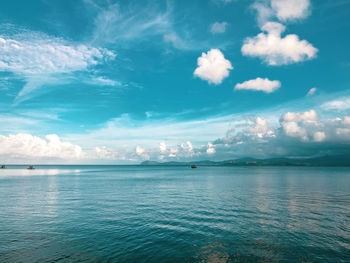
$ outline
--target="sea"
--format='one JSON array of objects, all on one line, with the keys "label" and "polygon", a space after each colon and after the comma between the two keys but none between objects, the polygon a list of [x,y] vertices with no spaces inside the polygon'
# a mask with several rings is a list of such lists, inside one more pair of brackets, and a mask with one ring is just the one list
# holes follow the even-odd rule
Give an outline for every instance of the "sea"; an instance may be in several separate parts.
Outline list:
[{"label": "sea", "polygon": [[200,166],[195,170],[187,166],[86,166],[36,166],[36,170],[27,170],[25,166],[10,166],[6,169],[0,169],[0,263],[26,262],[224,262],[350,262],[350,167],[268,167]]}]

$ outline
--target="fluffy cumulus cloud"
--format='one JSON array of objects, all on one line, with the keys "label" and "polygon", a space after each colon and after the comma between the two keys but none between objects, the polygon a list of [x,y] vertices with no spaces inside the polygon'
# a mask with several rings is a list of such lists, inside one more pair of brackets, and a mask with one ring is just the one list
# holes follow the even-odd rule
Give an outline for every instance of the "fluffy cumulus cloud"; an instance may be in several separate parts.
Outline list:
[{"label": "fluffy cumulus cloud", "polygon": [[269,65],[283,65],[300,62],[314,58],[315,58],[318,50],[305,40],[300,40],[298,36],[294,34],[290,34],[283,37],[280,35],[285,31],[285,27],[281,24],[276,22],[267,22],[262,28],[263,32],[254,37],[250,37],[246,38],[241,49],[243,55],[260,58]]},{"label": "fluffy cumulus cloud", "polygon": [[306,18],[310,13],[310,0],[258,0],[253,3],[252,8],[256,10],[257,12],[259,24],[261,25],[274,18],[279,20],[283,22],[292,22],[300,20]]},{"label": "fluffy cumulus cloud", "polygon": [[227,22],[217,22],[213,23],[210,27],[210,32],[213,34],[220,34],[225,32],[228,24]]},{"label": "fluffy cumulus cloud", "polygon": [[53,38],[43,34],[32,32],[27,32],[12,36],[0,36],[0,71],[13,73],[18,77],[23,78],[27,83],[20,92],[17,97],[22,97],[45,84],[54,82],[56,83],[63,79],[63,74],[70,74],[76,71],[83,71],[115,57],[115,54],[106,49],[93,47],[82,44],[73,44],[58,38]]},{"label": "fluffy cumulus cloud", "polygon": [[262,91],[266,93],[271,93],[275,91],[281,87],[281,85],[280,81],[274,80],[272,81],[266,78],[257,78],[255,79],[246,81],[242,83],[238,83],[235,87],[235,90],[249,90]]},{"label": "fluffy cumulus cloud", "polygon": [[270,158],[275,157],[307,157],[327,155],[350,154],[350,116],[337,117],[323,120],[315,110],[311,110],[303,112],[288,112],[282,115],[276,123],[262,117],[247,117],[241,122],[233,123],[224,137],[205,143],[194,144],[190,141],[186,141],[175,144],[165,141],[158,142],[153,146],[137,146],[133,149],[122,146],[114,148],[109,148],[102,146],[96,147],[92,150],[84,151],[77,145],[63,141],[56,135],[51,135],[41,138],[27,134],[21,134],[5,136],[0,136],[0,157],[5,162],[42,162],[101,162],[138,163],[145,160],[164,161],[188,161],[209,159],[214,160],[224,160],[245,157]]},{"label": "fluffy cumulus cloud", "polygon": [[319,134],[323,132],[318,130],[321,126],[318,121],[318,115],[314,110],[310,110],[310,111],[302,113],[297,113],[289,112],[283,115],[281,119],[281,124],[284,132],[287,136],[299,138],[304,141],[308,141],[315,137],[320,138]]},{"label": "fluffy cumulus cloud", "polygon": [[223,79],[229,76],[229,71],[233,69],[230,61],[225,58],[222,52],[218,49],[212,49],[206,53],[202,53],[201,57],[199,57],[197,61],[198,67],[194,70],[194,75],[202,79],[214,84],[218,84],[222,83]]},{"label": "fluffy cumulus cloud", "polygon": [[275,135],[273,131],[269,126],[266,120],[260,117],[256,117],[255,121],[247,130],[249,134],[252,134],[258,137],[258,138],[269,137],[274,137]]},{"label": "fluffy cumulus cloud", "polygon": [[43,139],[39,137],[33,136],[29,134],[15,134],[6,136],[0,135],[0,155],[3,160],[7,160],[12,162],[16,162],[16,160],[43,160],[43,161],[56,159],[61,160],[75,160],[83,158],[85,155],[80,146],[71,144],[70,142],[62,142],[60,138],[56,134],[48,135]]},{"label": "fluffy cumulus cloud", "polygon": [[254,120],[250,120],[247,126],[244,130],[236,132],[228,132],[226,137],[219,139],[214,142],[217,158],[220,156],[231,156],[231,158],[238,158],[244,156],[248,156],[261,158],[280,157],[306,157],[328,155],[350,154],[350,117],[337,118],[321,120],[315,109],[301,113],[295,112],[289,112],[282,115],[278,126],[270,127],[267,120],[259,117]]}]

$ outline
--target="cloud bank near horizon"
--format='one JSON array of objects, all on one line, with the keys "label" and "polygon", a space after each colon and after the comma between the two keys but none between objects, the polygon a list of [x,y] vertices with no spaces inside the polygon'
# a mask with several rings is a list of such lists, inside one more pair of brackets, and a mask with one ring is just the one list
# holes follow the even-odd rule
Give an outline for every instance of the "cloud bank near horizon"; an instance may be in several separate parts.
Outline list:
[{"label": "cloud bank near horizon", "polygon": [[75,163],[94,162],[107,162],[138,163],[144,160],[171,161],[186,161],[210,159],[215,160],[233,159],[243,157],[267,158],[280,157],[311,157],[327,155],[350,154],[350,116],[321,119],[315,110],[311,110],[303,112],[288,112],[282,115],[277,126],[271,125],[264,117],[249,118],[237,123],[227,130],[225,136],[208,142],[204,144],[194,144],[190,141],[180,141],[176,144],[165,141],[160,138],[154,140],[160,142],[149,148],[138,144],[134,147],[115,147],[97,146],[91,149],[63,141],[56,135],[47,135],[44,139],[28,134],[20,134],[5,136],[0,136],[0,157],[9,162],[17,162],[14,160],[32,160],[45,163],[55,160],[68,161]]}]

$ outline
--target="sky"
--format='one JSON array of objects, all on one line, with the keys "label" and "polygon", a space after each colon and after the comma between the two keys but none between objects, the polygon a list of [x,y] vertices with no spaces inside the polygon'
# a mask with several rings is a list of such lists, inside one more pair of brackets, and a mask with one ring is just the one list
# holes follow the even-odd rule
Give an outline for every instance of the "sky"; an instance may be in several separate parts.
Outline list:
[{"label": "sky", "polygon": [[0,163],[67,164],[135,164],[146,160],[163,161],[227,160],[247,157],[262,158],[305,158],[329,155],[350,155],[350,19],[350,2],[346,0],[169,0],[165,1],[147,0],[142,1],[130,0],[13,0],[0,2]]}]

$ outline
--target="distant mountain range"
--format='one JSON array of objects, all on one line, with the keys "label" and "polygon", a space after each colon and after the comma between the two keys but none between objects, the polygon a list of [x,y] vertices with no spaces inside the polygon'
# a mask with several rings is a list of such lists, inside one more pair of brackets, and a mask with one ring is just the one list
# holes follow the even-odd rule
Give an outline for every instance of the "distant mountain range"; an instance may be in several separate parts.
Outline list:
[{"label": "distant mountain range", "polygon": [[213,161],[207,160],[187,162],[178,162],[174,161],[170,162],[144,161],[139,165],[156,166],[187,166],[194,164],[198,166],[350,166],[350,156],[322,156],[324,157],[308,158],[297,158],[299,159],[291,158],[278,158],[264,159],[246,158],[242,158],[233,160],[219,161]]}]

